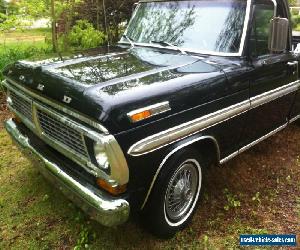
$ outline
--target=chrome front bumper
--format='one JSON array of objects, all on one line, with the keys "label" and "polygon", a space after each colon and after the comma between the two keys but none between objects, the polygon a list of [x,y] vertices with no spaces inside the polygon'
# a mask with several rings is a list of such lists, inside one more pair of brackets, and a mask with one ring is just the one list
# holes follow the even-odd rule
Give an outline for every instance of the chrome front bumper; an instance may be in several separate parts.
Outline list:
[{"label": "chrome front bumper", "polygon": [[12,119],[5,122],[5,128],[14,141],[28,158],[33,161],[35,166],[38,167],[39,171],[58,188],[71,200],[94,219],[103,225],[108,226],[113,226],[121,224],[128,220],[130,208],[129,203],[125,200],[112,197],[99,190],[92,187],[88,184],[82,183],[81,181],[74,178],[62,170],[62,168],[56,163],[52,162],[30,143],[29,138],[22,134],[16,123]]}]

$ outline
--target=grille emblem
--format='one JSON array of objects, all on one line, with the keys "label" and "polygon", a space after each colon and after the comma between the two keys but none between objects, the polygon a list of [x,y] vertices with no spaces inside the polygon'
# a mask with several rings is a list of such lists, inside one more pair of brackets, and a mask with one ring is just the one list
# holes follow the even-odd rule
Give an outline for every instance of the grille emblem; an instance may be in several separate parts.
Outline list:
[{"label": "grille emblem", "polygon": [[72,100],[73,99],[67,96],[64,96],[63,101],[64,102],[68,104],[70,104]]},{"label": "grille emblem", "polygon": [[43,91],[45,86],[41,84],[40,83],[37,87],[38,90]]},{"label": "grille emblem", "polygon": [[24,75],[20,75],[19,79],[20,81],[24,81],[25,80],[25,76]]}]

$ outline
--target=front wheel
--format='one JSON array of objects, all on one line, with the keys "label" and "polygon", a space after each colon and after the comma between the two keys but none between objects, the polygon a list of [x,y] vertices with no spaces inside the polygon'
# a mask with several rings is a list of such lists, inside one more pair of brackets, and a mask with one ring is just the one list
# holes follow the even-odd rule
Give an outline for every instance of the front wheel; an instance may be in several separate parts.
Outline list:
[{"label": "front wheel", "polygon": [[154,187],[151,195],[145,208],[144,218],[147,226],[153,234],[163,238],[168,238],[173,236],[178,231],[187,226],[195,211],[200,196],[202,192],[203,174],[203,170],[202,165],[205,165],[197,152],[189,150],[185,150],[172,157],[163,167]]}]

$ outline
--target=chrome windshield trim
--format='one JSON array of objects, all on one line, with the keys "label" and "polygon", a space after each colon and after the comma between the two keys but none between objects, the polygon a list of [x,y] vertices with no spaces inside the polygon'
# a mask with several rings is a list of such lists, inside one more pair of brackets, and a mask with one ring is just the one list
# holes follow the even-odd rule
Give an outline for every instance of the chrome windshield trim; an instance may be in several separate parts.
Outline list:
[{"label": "chrome windshield trim", "polygon": [[270,0],[273,2],[274,6],[274,15],[276,18],[277,12],[277,7],[278,5],[276,0]]},{"label": "chrome windshield trim", "polygon": [[[199,50],[195,50],[183,47],[179,49],[181,49],[186,52],[191,53],[204,54],[217,56],[232,57],[239,57],[243,55],[248,28],[249,18],[250,20],[251,4],[251,0],[247,0],[246,12],[245,17],[243,31],[240,44],[239,51],[235,53],[216,52],[212,51]],[[166,47],[149,43],[140,43],[134,42],[135,46],[148,47],[173,50],[174,51],[178,51],[178,49],[175,49],[171,47]],[[127,28],[124,33],[125,34],[127,35],[128,27],[130,26],[131,22],[135,16],[139,7],[140,7],[140,3],[139,5],[136,9],[129,23]],[[123,44],[130,45],[130,43],[122,41],[119,41],[118,44]],[[138,3],[149,2],[153,2],[151,1],[141,1]]]},{"label": "chrome windshield trim", "polygon": [[300,80],[296,81],[288,84],[273,90],[264,93],[256,96],[244,101],[198,118],[188,122],[184,123],[148,137],[139,141],[130,147],[127,153],[132,156],[138,156],[150,153],[175,142],[211,127],[230,119],[236,116],[243,114],[249,110],[253,109],[282,97],[289,94],[297,91],[300,87]]},{"label": "chrome windshield trim", "polygon": [[20,85],[15,81],[9,78],[5,78],[7,79],[3,81],[4,86],[8,88],[8,89],[13,87],[14,89],[18,89],[27,94],[31,97],[40,101],[62,112],[91,126],[97,129],[105,134],[109,134],[109,131],[103,126],[96,121],[94,121],[87,117],[69,108],[70,107],[67,108],[53,101],[43,97],[35,93]]},{"label": "chrome windshield trim", "polygon": [[239,51],[239,55],[242,56],[243,54],[244,49],[246,41],[247,34],[249,26],[250,15],[251,9],[251,4],[252,0],[247,0],[246,14],[244,23],[243,32],[241,40],[240,48]]},{"label": "chrome windshield trim", "polygon": [[[182,47],[184,48],[179,48],[188,53],[192,53],[208,55],[221,56],[229,57],[234,56],[242,56],[242,54],[238,52],[239,53],[229,53],[219,52],[215,52],[200,50],[193,50],[188,48]],[[175,51],[180,53],[181,54],[182,54],[179,50],[169,46],[164,46],[158,45],[151,43],[139,43],[135,42],[135,47],[139,47],[137,46],[144,47],[154,48],[165,49]],[[119,44],[123,44],[130,45],[130,43],[121,41],[117,43]]]}]

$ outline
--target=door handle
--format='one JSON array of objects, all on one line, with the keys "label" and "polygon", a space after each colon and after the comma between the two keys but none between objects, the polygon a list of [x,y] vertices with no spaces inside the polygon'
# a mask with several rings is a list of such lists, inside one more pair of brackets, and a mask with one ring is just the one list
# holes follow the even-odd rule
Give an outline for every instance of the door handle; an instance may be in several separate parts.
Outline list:
[{"label": "door handle", "polygon": [[298,61],[291,61],[293,62],[289,62],[287,63],[289,70],[288,70],[290,73],[291,74],[294,76],[297,74],[298,74],[298,65],[299,65]]}]

